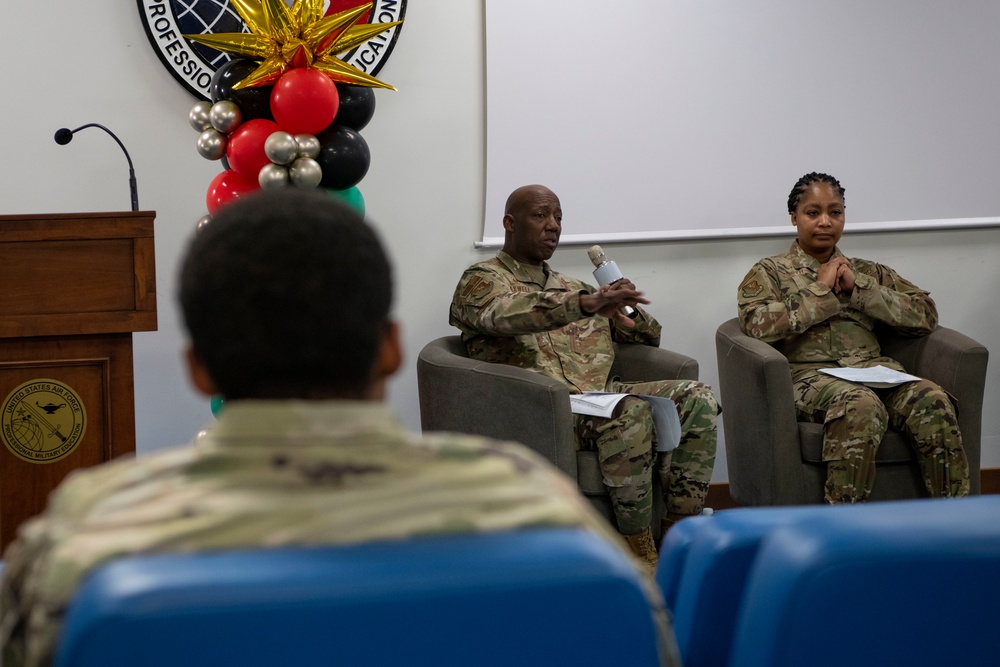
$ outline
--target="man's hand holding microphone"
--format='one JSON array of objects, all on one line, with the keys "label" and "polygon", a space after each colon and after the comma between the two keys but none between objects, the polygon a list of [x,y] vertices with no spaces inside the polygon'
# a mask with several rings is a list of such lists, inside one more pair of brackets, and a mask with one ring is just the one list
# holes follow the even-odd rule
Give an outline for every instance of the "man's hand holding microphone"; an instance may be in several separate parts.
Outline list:
[{"label": "man's hand holding microphone", "polygon": [[628,327],[635,326],[634,318],[637,313],[633,306],[649,303],[636,288],[634,284],[624,276],[613,261],[609,261],[600,246],[596,245],[589,248],[588,255],[595,267],[594,277],[601,286],[596,293],[582,295],[580,301],[581,308],[587,313],[601,315],[610,319],[621,325]]}]

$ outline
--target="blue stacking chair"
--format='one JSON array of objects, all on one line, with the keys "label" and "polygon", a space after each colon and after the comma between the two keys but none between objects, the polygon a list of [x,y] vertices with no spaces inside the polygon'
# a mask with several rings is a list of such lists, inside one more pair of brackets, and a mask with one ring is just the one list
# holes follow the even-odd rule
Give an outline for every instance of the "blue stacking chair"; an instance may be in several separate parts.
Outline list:
[{"label": "blue stacking chair", "polygon": [[68,610],[57,655],[56,667],[192,667],[228,665],[345,665],[524,666],[570,664],[576,666],[619,664],[659,666],[664,641],[639,574],[623,553],[591,533],[574,529],[539,529],[495,534],[430,537],[353,546],[265,549],[246,551],[136,556],[109,563],[85,579]]},{"label": "blue stacking chair", "polygon": [[762,544],[747,579],[729,667],[844,666],[860,667],[966,665],[992,665],[1000,659],[1000,606],[1000,496],[985,496],[953,500],[943,499],[871,504],[846,512],[829,512],[776,528]]},{"label": "blue stacking chair", "polygon": [[680,521],[666,534],[660,547],[659,563],[655,575],[656,582],[662,593],[668,610],[673,611],[675,607],[677,593],[686,566],[688,562],[687,557],[691,547],[705,523],[712,520],[712,515],[698,515]]},{"label": "blue stacking chair", "polygon": [[709,516],[691,517],[680,522],[668,532],[663,545],[657,579],[672,615],[677,643],[685,667],[719,667],[727,664],[747,576],[763,542],[775,528],[843,508],[824,506],[756,508],[724,510]]}]

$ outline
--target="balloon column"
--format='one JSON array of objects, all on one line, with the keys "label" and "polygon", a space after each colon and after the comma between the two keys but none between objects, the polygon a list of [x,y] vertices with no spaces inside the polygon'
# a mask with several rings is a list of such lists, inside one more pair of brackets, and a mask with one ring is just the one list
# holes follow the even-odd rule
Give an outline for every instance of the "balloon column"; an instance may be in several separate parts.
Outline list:
[{"label": "balloon column", "polygon": [[207,215],[198,220],[198,228],[210,223],[211,217],[229,201],[261,188],[297,187],[307,189],[322,188],[364,215],[364,200],[357,186],[369,170],[370,152],[360,132],[373,116],[375,105],[374,87],[395,89],[335,57],[401,22],[368,24],[356,22],[374,6],[370,3],[323,17],[323,0],[296,0],[290,8],[281,0],[229,0],[252,32],[192,35],[186,38],[236,55],[216,71],[210,87],[211,101],[198,101],[190,111],[189,122],[199,133],[196,145],[199,155],[210,160],[221,160],[224,170],[211,181],[206,195]]}]

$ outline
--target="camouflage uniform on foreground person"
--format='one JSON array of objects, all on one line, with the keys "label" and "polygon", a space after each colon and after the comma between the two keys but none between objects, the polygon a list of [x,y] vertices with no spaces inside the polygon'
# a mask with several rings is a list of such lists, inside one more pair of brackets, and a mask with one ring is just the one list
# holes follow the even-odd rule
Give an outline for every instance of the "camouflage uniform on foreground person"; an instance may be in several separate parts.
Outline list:
[{"label": "camouflage uniform on foreground person", "polygon": [[[455,291],[450,311],[450,323],[460,329],[471,357],[488,362],[502,363],[538,371],[567,385],[571,392],[604,391],[662,396],[677,404],[682,432],[680,445],[674,451],[656,452],[652,417],[648,402],[630,396],[619,403],[612,418],[576,416],[576,434],[579,446],[597,451],[604,482],[608,488],[618,528],[638,555],[655,568],[658,558],[652,535],[652,474],[655,469],[661,481],[668,513],[663,530],[681,518],[702,511],[715,459],[717,402],[706,384],[689,380],[623,383],[610,374],[615,355],[611,341],[659,346],[661,326],[639,306],[647,302],[626,277],[599,289],[553,271],[546,262],[558,247],[563,215],[558,197],[544,186],[532,185],[516,189],[507,200],[504,218],[505,244],[495,258],[467,268]],[[634,320],[623,315],[623,306],[634,306],[638,313]]]},{"label": "camouflage uniform on foreground person", "polygon": [[823,457],[828,467],[824,498],[830,503],[855,502],[867,500],[875,482],[875,455],[888,424],[905,432],[914,446],[926,487],[931,496],[964,496],[969,494],[969,470],[954,407],[944,389],[930,381],[908,382],[893,388],[876,390],[818,372],[818,368],[884,366],[903,371],[901,363],[882,355],[874,329],[877,324],[887,325],[906,335],[927,335],[937,327],[937,309],[929,295],[886,266],[861,259],[849,259],[837,248],[844,226],[844,190],[834,177],[812,172],[798,180],[789,197],[788,209],[799,236],[787,253],[761,260],[749,272],[738,290],[739,320],[744,333],[772,344],[789,359],[799,420],[824,424]]},{"label": "camouflage uniform on foreground person", "polygon": [[[404,430],[383,402],[386,380],[401,364],[397,325],[389,318],[392,292],[389,263],[374,232],[347,208],[320,194],[272,191],[231,203],[192,241],[181,271],[180,303],[192,343],[187,358],[194,386],[209,395],[220,393],[227,399],[216,424],[190,446],[78,471],[55,491],[44,514],[25,524],[5,555],[0,625],[5,667],[44,666],[52,662],[62,618],[79,582],[95,566],[133,553],[183,552],[264,546],[361,543],[440,533],[483,532],[556,525],[583,526],[625,550],[621,541],[564,476],[523,446],[460,435],[421,437]],[[662,600],[649,582],[651,607],[662,613]],[[670,639],[664,614],[660,613],[664,643]]]}]

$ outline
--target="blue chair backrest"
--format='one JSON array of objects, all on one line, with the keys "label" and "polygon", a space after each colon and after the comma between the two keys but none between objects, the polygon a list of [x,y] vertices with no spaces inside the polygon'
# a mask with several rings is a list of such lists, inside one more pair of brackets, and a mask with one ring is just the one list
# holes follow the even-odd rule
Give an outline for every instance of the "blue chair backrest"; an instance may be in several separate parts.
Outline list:
[{"label": "blue chair backrest", "polygon": [[727,664],[747,575],[765,538],[777,527],[806,519],[817,514],[839,510],[826,506],[757,508],[721,510],[710,516],[694,517],[681,521],[667,533],[663,546],[657,578],[672,613],[677,644],[685,667],[716,667]]},{"label": "blue chair backrest", "polygon": [[595,535],[577,529],[542,529],[493,534],[432,537],[352,546],[278,549],[133,557],[112,562],[85,579],[68,611],[57,656],[57,667],[273,665],[558,665],[660,665],[658,630],[638,572],[624,554]]},{"label": "blue chair backrest", "polygon": [[665,536],[660,548],[659,562],[655,575],[655,580],[663,595],[667,608],[672,611],[674,610],[677,594],[687,563],[687,557],[691,546],[705,523],[713,519],[708,515],[697,515],[678,522]]},{"label": "blue chair backrest", "polygon": [[1000,605],[1000,496],[869,504],[852,512],[832,512],[777,528],[763,543],[748,576],[732,652],[730,667],[842,666],[863,667],[997,664],[1000,654]]}]

